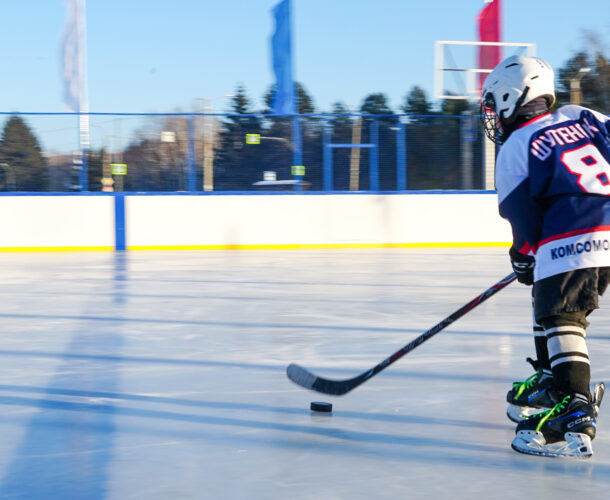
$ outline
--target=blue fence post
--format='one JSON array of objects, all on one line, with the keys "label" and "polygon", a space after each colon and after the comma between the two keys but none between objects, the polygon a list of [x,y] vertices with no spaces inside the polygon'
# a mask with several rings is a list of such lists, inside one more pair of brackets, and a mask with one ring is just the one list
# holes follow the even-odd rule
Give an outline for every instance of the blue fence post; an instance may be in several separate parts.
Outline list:
[{"label": "blue fence post", "polygon": [[[300,116],[296,114],[292,118],[292,132],[293,154],[293,166],[302,166],[302,138]],[[293,180],[301,181],[294,184],[294,190],[301,191],[302,187],[303,175],[297,174],[296,169],[291,169],[292,171]]]},{"label": "blue fence post", "polygon": [[378,148],[378,122],[373,117],[370,128],[370,139],[369,141],[372,145],[370,152],[369,163],[369,189],[372,191],[379,191],[379,171]]},{"label": "blue fence post", "polygon": [[187,133],[188,137],[187,156],[187,191],[196,191],[196,164],[195,141],[195,125],[194,123],[195,117],[191,116],[187,121]]},{"label": "blue fence post", "polygon": [[323,127],[323,189],[326,191],[333,191],[333,176],[332,153],[332,149],[330,145],[331,139],[331,126],[328,120],[326,120]]},{"label": "blue fence post", "polygon": [[396,171],[396,190],[407,190],[407,169],[406,146],[406,126],[401,117],[398,117],[398,124],[396,132],[396,143],[397,147],[396,154],[397,158]]}]

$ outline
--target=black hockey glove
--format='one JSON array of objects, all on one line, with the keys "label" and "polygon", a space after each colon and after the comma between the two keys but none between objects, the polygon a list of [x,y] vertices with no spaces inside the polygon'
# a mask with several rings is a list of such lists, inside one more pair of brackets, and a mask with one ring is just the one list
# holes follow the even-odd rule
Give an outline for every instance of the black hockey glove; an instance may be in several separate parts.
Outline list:
[{"label": "black hockey glove", "polygon": [[533,274],[535,263],[534,257],[520,253],[512,246],[510,247],[509,254],[514,272],[519,282],[526,285],[532,285],[534,280]]}]

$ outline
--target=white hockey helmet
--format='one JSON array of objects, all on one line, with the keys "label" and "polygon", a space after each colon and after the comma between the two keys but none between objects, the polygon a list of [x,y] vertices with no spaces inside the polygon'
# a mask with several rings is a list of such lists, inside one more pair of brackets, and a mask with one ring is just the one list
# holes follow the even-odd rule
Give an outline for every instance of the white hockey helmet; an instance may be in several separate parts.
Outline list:
[{"label": "white hockey helmet", "polygon": [[519,109],[535,99],[542,97],[546,99],[549,109],[555,101],[554,72],[547,62],[539,58],[515,55],[509,57],[496,66],[488,76],[483,85],[481,96],[481,117],[486,134],[494,142],[502,144],[513,130],[515,120],[519,113]]}]

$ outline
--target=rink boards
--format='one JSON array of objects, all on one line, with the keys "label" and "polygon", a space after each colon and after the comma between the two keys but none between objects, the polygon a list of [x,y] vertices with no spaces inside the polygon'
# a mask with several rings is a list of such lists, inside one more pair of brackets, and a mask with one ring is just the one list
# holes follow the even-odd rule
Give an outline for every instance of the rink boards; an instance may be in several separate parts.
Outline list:
[{"label": "rink boards", "polygon": [[502,246],[511,241],[510,225],[498,216],[496,193],[492,192],[411,192],[396,194],[213,194],[92,193],[88,194],[31,194],[0,196],[0,251],[101,250],[257,249],[461,246]]}]

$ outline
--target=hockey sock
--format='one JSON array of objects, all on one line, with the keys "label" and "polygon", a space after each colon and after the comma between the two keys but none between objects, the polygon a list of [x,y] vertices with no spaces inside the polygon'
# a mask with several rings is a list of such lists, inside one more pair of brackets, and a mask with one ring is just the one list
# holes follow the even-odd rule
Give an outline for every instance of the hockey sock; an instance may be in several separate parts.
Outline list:
[{"label": "hockey sock", "polygon": [[547,338],[543,326],[537,322],[535,316],[534,298],[532,295],[532,315],[534,339],[537,359],[537,369],[541,369],[550,370],[550,364],[547,343]]},{"label": "hockey sock", "polygon": [[550,364],[548,348],[547,343],[547,338],[545,334],[544,330],[541,326],[536,324],[534,327],[534,339],[538,365],[539,368],[544,369],[550,370]]}]

